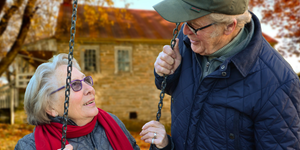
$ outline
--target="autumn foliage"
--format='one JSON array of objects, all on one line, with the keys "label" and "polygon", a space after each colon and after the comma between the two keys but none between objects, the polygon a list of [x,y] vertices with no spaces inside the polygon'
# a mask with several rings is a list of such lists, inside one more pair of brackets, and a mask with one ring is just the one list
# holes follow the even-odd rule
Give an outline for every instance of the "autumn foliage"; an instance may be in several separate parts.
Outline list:
[{"label": "autumn foliage", "polygon": [[[58,12],[61,2],[70,2],[73,0],[6,0],[1,0],[0,5],[0,76],[5,72],[19,52],[22,50],[22,46],[27,43],[31,43],[41,39],[48,38],[54,35]],[[85,5],[84,9],[84,13],[86,20],[81,20],[89,23],[90,27],[93,27],[93,24],[97,23],[101,23],[102,26],[108,23],[113,24],[113,22],[108,19],[106,10],[97,10],[102,13],[96,13],[96,10],[90,8],[94,6],[100,6],[113,7],[113,0],[78,0],[78,5]],[[126,17],[126,9],[123,9],[123,12],[117,12],[121,15]],[[71,35],[66,35],[67,38]],[[72,24],[69,22],[69,26]]]},{"label": "autumn foliage", "polygon": [[284,39],[284,45],[282,45],[278,48],[279,52],[285,56],[287,55],[296,54],[298,57],[300,54],[300,1],[298,0],[250,0],[250,4],[249,2],[250,7],[257,7],[261,10],[262,14],[262,18],[261,22],[263,23],[270,24],[271,26],[279,29],[279,33],[278,33],[277,37],[280,38]]}]

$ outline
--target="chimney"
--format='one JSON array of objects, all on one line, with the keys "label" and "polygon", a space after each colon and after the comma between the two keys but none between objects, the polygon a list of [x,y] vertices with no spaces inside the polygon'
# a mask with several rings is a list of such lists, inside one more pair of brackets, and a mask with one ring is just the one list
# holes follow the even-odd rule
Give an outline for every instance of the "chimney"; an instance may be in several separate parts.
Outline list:
[{"label": "chimney", "polygon": [[63,0],[63,5],[72,5],[72,0]]}]

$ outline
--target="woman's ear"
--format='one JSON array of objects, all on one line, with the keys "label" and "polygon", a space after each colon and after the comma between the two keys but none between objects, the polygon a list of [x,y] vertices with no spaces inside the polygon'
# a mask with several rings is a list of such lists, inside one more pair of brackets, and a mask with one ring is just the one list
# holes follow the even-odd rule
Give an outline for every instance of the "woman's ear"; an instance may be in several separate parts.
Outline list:
[{"label": "woman's ear", "polygon": [[58,112],[54,109],[52,108],[49,110],[48,108],[46,111],[47,114],[53,117],[57,117],[58,116]]}]

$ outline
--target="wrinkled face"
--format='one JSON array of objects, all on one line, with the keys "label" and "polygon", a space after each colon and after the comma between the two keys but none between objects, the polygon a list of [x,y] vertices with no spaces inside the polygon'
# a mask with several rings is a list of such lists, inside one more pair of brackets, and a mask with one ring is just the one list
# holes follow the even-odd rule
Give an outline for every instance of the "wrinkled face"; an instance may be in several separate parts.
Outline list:
[{"label": "wrinkled face", "polygon": [[[98,110],[95,104],[95,92],[94,88],[83,81],[80,83],[82,84],[82,88],[80,91],[74,92],[72,88],[70,90],[70,95],[69,106],[68,117],[76,123],[76,124],[80,126],[84,125],[88,123],[97,115],[98,111]],[[58,85],[57,86],[58,88],[65,85],[66,81],[67,73],[67,65],[62,65],[57,68],[55,72],[55,76],[57,80]],[[58,94],[54,96],[58,98],[57,104],[56,102],[54,108],[58,111],[59,116],[63,116],[64,109],[65,93],[65,89],[64,89],[52,94]],[[77,68],[73,67],[72,70],[71,81],[78,79],[78,80],[82,80],[85,76],[82,72],[80,72]]]},{"label": "wrinkled face", "polygon": [[[183,32],[186,36],[187,35],[190,40],[191,44],[191,48],[194,52],[199,54],[202,55],[207,55],[211,54],[215,52],[224,46],[223,44],[222,46],[222,35],[223,35],[218,27],[217,28],[218,24],[215,24],[206,28],[202,30],[197,31],[197,35],[194,34],[187,24],[184,25]],[[197,29],[208,25],[214,23],[207,18],[209,17],[203,16],[205,17],[198,18],[194,20],[186,22],[190,25],[195,29]],[[211,35],[213,34],[214,36]]]}]

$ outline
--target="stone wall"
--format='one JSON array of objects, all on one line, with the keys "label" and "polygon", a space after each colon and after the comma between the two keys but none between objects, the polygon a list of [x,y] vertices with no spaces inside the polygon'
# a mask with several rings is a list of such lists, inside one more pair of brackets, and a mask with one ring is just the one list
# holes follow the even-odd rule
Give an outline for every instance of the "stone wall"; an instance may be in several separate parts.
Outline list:
[{"label": "stone wall", "polygon": [[[146,122],[152,120],[156,120],[156,115],[158,108],[160,90],[157,89],[154,82],[153,65],[164,44],[154,44],[133,42],[133,43],[120,44],[98,43],[100,50],[100,73],[84,73],[93,77],[94,81],[94,86],[96,93],[96,104],[99,108],[112,113],[119,117],[121,120]],[[115,64],[114,47],[117,46],[132,46],[132,72],[124,72],[115,74]],[[162,111],[161,122],[166,125],[171,123],[170,106],[170,97],[166,94]],[[58,49],[63,51],[58,51],[60,52],[68,53],[68,44],[59,44]],[[80,64],[80,53],[74,49],[74,56]],[[137,119],[130,119],[130,112],[133,116],[136,114]]]}]

